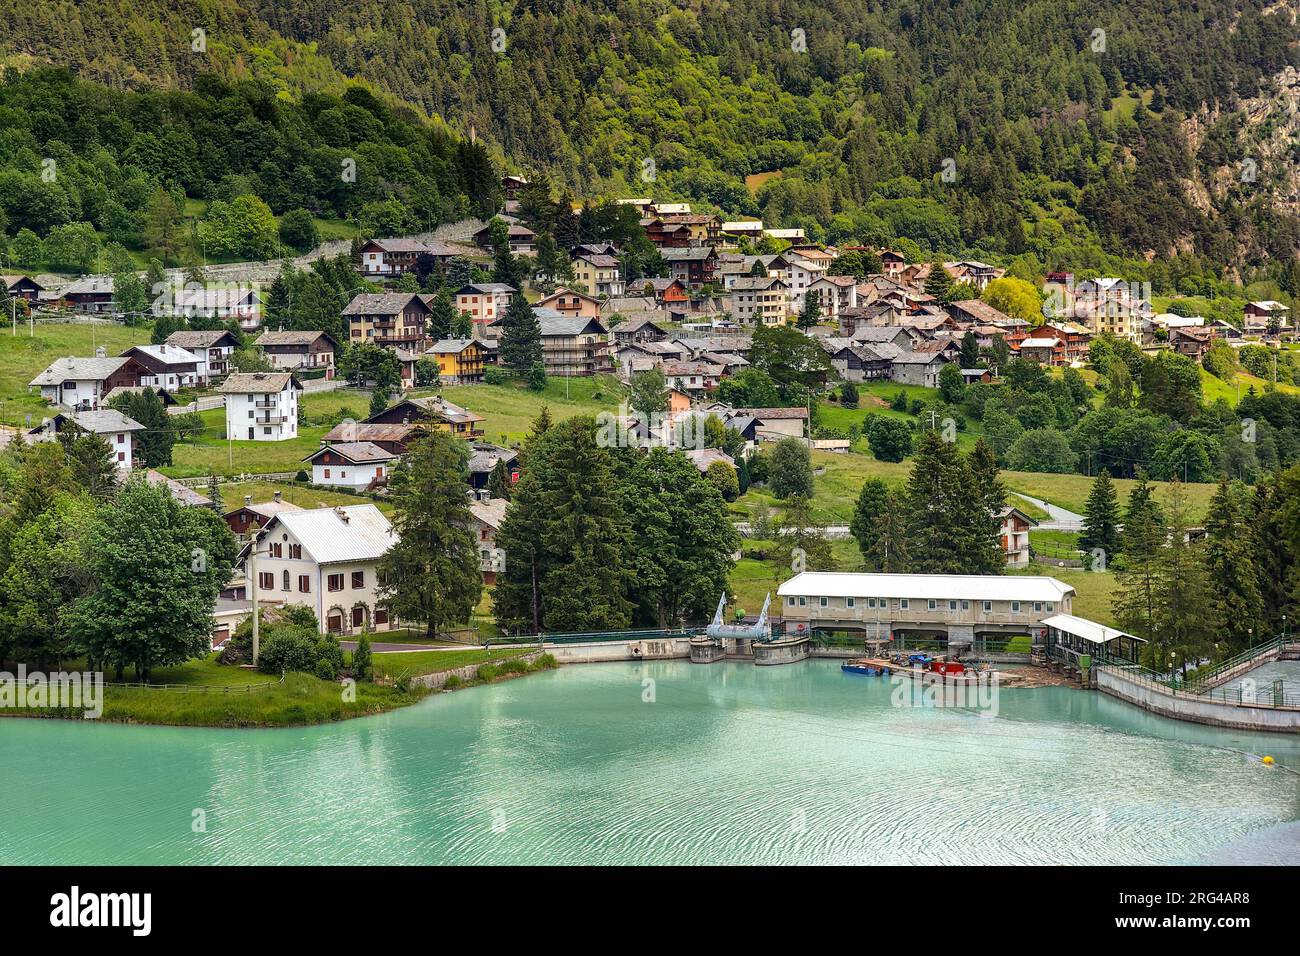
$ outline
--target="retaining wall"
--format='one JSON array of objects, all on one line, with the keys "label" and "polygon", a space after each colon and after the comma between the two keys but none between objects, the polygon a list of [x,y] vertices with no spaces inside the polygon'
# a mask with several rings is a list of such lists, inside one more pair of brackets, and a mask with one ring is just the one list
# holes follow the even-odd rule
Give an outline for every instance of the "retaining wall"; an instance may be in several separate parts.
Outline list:
[{"label": "retaining wall", "polygon": [[1300,733],[1300,709],[1264,707],[1228,703],[1185,694],[1178,694],[1144,683],[1107,666],[1095,670],[1094,681],[1099,690],[1149,711],[1168,717],[1199,723],[1236,729]]},{"label": "retaining wall", "polygon": [[[451,670],[432,674],[420,675],[411,679],[412,685],[418,685],[433,689],[441,689],[452,676],[456,676],[468,682],[476,679],[478,669],[486,663],[502,663],[498,661],[485,661],[468,665]],[[505,660],[519,660],[530,664],[541,656],[544,652],[539,650],[513,658],[509,658]]]}]

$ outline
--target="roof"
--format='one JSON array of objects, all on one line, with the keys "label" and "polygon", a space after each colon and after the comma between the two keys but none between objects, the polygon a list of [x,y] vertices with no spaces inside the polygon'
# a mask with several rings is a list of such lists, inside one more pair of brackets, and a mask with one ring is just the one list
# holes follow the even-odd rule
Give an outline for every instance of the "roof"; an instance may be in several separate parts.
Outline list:
[{"label": "roof", "polygon": [[974,317],[983,322],[990,324],[1008,319],[1006,314],[979,299],[971,300],[957,300],[949,303],[949,307],[958,310]]},{"label": "roof", "polygon": [[717,448],[706,448],[702,449],[693,449],[685,450],[684,453],[701,473],[705,473],[712,464],[720,462],[735,467],[735,460],[729,455]]},{"label": "roof", "polygon": [[1145,643],[1142,639],[1127,633],[1077,616],[1065,614],[1057,614],[1042,620],[1042,624],[1065,632],[1094,644],[1103,644],[1121,637],[1125,637]]},{"label": "roof", "polygon": [[736,408],[731,410],[734,417],[745,416],[761,420],[790,419],[807,419],[809,410],[803,406],[797,407],[763,408]]},{"label": "roof", "polygon": [[226,513],[230,515],[242,510],[251,511],[268,519],[280,513],[301,511],[306,510],[299,506],[283,500],[273,500],[268,502],[247,504]]},{"label": "roof", "polygon": [[830,572],[801,572],[781,585],[777,591],[781,596],[794,595],[840,597],[882,597],[920,599],[948,599],[1057,602],[1076,593],[1074,588],[1050,576],[908,574]]},{"label": "roof", "polygon": [[155,362],[164,366],[171,365],[194,366],[196,362],[195,356],[184,348],[165,344],[159,345],[144,344],[132,346],[123,352],[123,356],[139,355],[148,361]]},{"label": "roof", "polygon": [[145,480],[151,485],[158,487],[166,487],[176,501],[183,505],[197,507],[204,507],[212,505],[211,499],[195,490],[153,469],[149,469],[144,472]]},{"label": "roof", "polygon": [[454,296],[470,294],[483,294],[506,293],[512,294],[518,290],[506,283],[470,283],[456,290],[451,294]]},{"label": "roof", "polygon": [[403,442],[408,440],[417,429],[413,424],[391,423],[344,422],[335,426],[321,438],[323,444],[339,442]]},{"label": "roof", "polygon": [[548,314],[551,310],[535,309],[538,319],[542,336],[572,336],[583,334],[594,324],[598,334],[606,334],[607,330],[599,320],[593,317],[571,316],[560,314]]},{"label": "roof", "polygon": [[681,248],[667,248],[659,251],[664,260],[669,262],[681,260],[704,260],[716,255],[712,246],[694,246]]},{"label": "roof", "polygon": [[731,291],[763,291],[776,286],[782,289],[786,288],[786,284],[778,277],[773,276],[763,277],[746,276],[734,280],[731,287]]},{"label": "roof", "polygon": [[362,293],[355,296],[341,312],[342,316],[359,315],[395,315],[404,311],[412,299],[418,299],[419,295],[415,293],[388,292],[390,293]]},{"label": "roof", "polygon": [[587,262],[594,267],[600,269],[612,269],[620,267],[620,261],[614,256],[608,254],[588,253],[583,253],[578,255],[574,256],[574,260],[582,260]]},{"label": "roof", "polygon": [[96,434],[104,434],[130,432],[145,429],[142,424],[114,409],[104,408],[93,410],[63,413],[37,427],[33,432],[44,430],[51,422],[70,421],[82,430]]},{"label": "roof", "polygon": [[426,353],[443,354],[453,354],[462,352],[471,345],[478,345],[481,349],[481,343],[475,339],[443,339],[436,342],[426,350]]},{"label": "roof", "polygon": [[58,385],[66,381],[97,381],[107,379],[123,367],[130,359],[119,357],[110,358],[104,357],[82,358],[68,357],[58,359],[48,367],[29,383],[31,386]]},{"label": "roof", "polygon": [[112,276],[86,276],[72,283],[63,289],[61,295],[65,297],[73,295],[88,295],[103,294],[112,295],[114,291],[114,282]]},{"label": "roof", "polygon": [[493,529],[499,529],[504,519],[509,503],[507,499],[493,498],[485,500],[475,500],[470,503],[470,509],[475,518]]},{"label": "roof", "polygon": [[224,394],[239,393],[262,394],[276,394],[291,386],[299,390],[303,389],[291,372],[272,373],[268,372],[254,372],[250,373],[231,373],[217,390]]},{"label": "roof", "polygon": [[258,533],[259,539],[277,526],[282,527],[300,541],[305,550],[317,563],[324,564],[373,560],[380,558],[396,542],[398,537],[390,522],[373,503],[343,507],[313,509],[295,512],[281,512]]},{"label": "roof", "polygon": [[255,347],[278,346],[310,346],[323,336],[337,347],[337,343],[331,335],[323,331],[265,331],[252,343]]},{"label": "roof", "polygon": [[234,336],[227,330],[194,331],[175,331],[165,339],[166,345],[187,349],[216,347],[223,339],[228,338],[234,343]]},{"label": "roof", "polygon": [[1060,339],[1052,337],[1047,338],[1026,338],[1020,344],[1020,349],[1031,348],[1054,348],[1062,343]]},{"label": "roof", "polygon": [[355,464],[390,461],[398,457],[369,441],[355,441],[326,444],[301,460],[306,461],[313,461],[326,452],[333,452]]},{"label": "roof", "polygon": [[471,452],[468,466],[470,473],[489,473],[499,460],[504,460],[508,466],[519,456],[517,451],[485,442],[476,442],[471,447]]}]

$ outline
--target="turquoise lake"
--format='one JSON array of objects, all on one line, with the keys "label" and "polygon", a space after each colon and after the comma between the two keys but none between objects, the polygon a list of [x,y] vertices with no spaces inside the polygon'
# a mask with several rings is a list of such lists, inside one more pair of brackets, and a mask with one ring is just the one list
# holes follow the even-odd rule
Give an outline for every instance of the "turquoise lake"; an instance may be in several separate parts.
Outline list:
[{"label": "turquoise lake", "polygon": [[[0,863],[90,864],[391,863],[1127,864],[1230,861],[1300,863],[1300,737],[1220,730],[1158,718],[1105,696],[1062,688],[1001,691],[996,719],[953,708],[895,708],[887,679],[845,675],[832,660],[777,667],[671,661],[569,666],[506,683],[443,694],[400,712],[321,727],[251,731],[162,728],[26,719],[0,720],[4,799],[0,820]],[[1269,753],[1281,766],[1259,763]]]}]

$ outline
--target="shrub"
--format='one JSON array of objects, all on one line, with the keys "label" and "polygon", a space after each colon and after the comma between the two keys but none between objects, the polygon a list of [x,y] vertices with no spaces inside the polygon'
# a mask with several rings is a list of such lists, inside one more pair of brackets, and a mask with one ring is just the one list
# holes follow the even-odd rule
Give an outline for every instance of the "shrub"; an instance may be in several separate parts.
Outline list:
[{"label": "shrub", "polygon": [[892,410],[902,412],[908,411],[908,399],[905,391],[900,390],[891,401],[890,406]]},{"label": "shrub", "polygon": [[299,469],[295,476],[295,481],[305,483],[310,481],[310,475],[304,470]]},{"label": "shrub", "polygon": [[841,401],[844,407],[851,408],[857,408],[859,404],[859,393],[856,385],[850,382],[845,382],[841,389]]},{"label": "shrub", "polygon": [[337,640],[327,635],[316,634],[297,627],[286,626],[272,630],[260,648],[258,670],[269,673],[277,673],[282,670],[317,674],[322,663],[329,664],[335,677],[343,665],[343,656]]},{"label": "shrub", "polygon": [[363,632],[358,639],[357,646],[352,655],[352,675],[358,681],[368,680],[372,678],[373,669],[370,640],[367,634]]},{"label": "shrub", "polygon": [[452,673],[447,679],[443,685],[443,690],[455,690],[465,685],[465,680],[458,675]]},{"label": "shrub", "polygon": [[338,674],[337,668],[332,661],[326,658],[322,658],[316,661],[315,673],[317,677],[323,680],[330,681],[337,680]]},{"label": "shrub", "polygon": [[510,381],[510,377],[508,373],[499,367],[486,367],[483,373],[483,381],[485,384],[498,385],[505,385]]}]

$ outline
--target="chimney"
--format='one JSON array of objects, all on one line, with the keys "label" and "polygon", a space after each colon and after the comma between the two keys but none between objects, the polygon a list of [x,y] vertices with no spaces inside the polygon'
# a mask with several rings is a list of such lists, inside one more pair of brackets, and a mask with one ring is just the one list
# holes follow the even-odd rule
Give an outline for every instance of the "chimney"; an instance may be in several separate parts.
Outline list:
[{"label": "chimney", "polygon": [[106,349],[104,346],[100,346],[95,349],[95,356],[98,358],[106,358]]},{"label": "chimney", "polygon": [[349,517],[342,507],[335,507],[335,514],[343,523],[347,524],[349,521]]},{"label": "chimney", "polygon": [[275,490],[273,494],[273,500],[277,503],[281,501],[282,493],[280,490]]},{"label": "chimney", "polygon": [[244,503],[245,507],[251,506],[253,500],[251,495],[244,495]]}]

